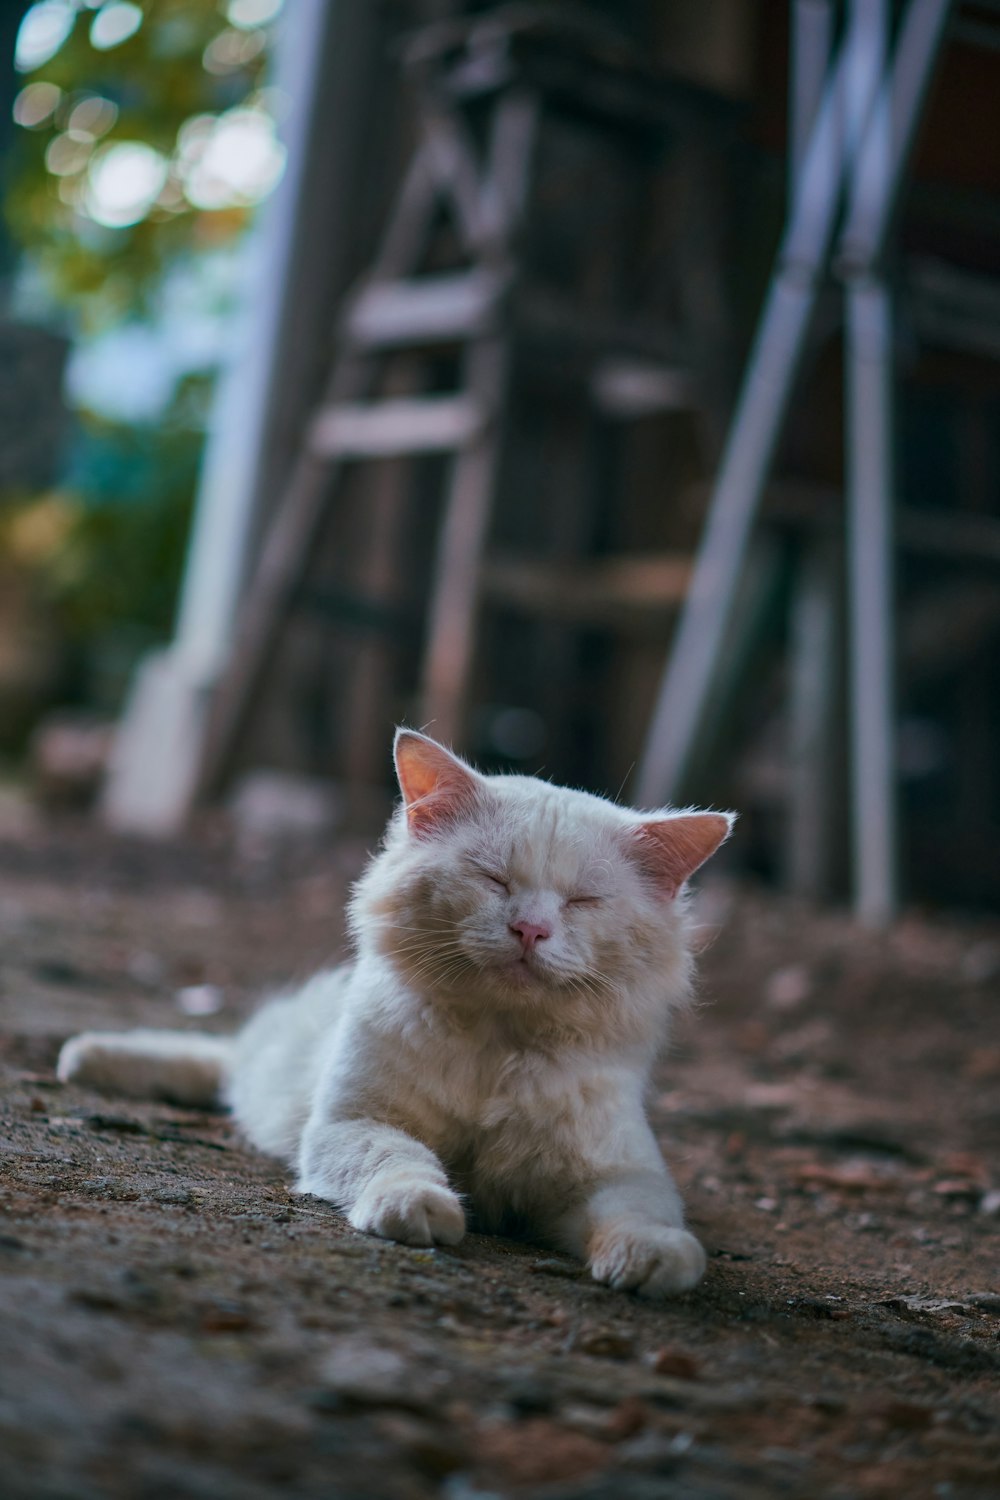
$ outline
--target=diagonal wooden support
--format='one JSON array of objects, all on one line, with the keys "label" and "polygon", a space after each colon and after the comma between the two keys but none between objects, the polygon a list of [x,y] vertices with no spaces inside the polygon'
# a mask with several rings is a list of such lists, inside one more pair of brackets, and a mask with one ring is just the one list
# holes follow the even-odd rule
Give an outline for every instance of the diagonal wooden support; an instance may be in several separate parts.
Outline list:
[{"label": "diagonal wooden support", "polygon": [[[701,728],[759,500],[790,399],[820,279],[827,263],[841,191],[848,182],[854,189],[844,246],[856,245],[859,237],[880,254],[951,0],[909,0],[890,67],[882,74],[866,66],[870,9],[862,0],[852,9],[849,30],[830,68],[826,89],[811,131],[793,207],[712,496],[691,589],[661,686],[638,779],[637,800],[650,805],[681,794]],[[883,662],[878,674],[855,672],[855,705],[869,727],[856,741],[855,757],[878,753],[878,782],[884,795],[891,787],[891,752],[885,748],[886,704],[891,701],[884,558],[890,541],[884,518],[876,527],[871,515],[873,489],[881,487],[880,508],[886,506],[885,455],[887,412],[884,400],[875,409],[881,425],[881,458],[870,462],[860,481],[867,529],[862,528],[883,561],[874,567],[857,542],[855,579],[871,611],[877,593],[882,625],[877,646]],[[884,921],[894,908],[895,893],[891,877],[894,833],[891,817],[884,814],[855,852],[858,911],[870,921]],[[881,742],[875,753],[874,704],[877,694]],[[859,665],[861,653],[860,612],[854,626]],[[861,416],[867,398],[859,393],[854,410]],[[845,119],[853,122],[854,141],[843,128]],[[856,805],[855,822],[860,836],[863,819]]]}]

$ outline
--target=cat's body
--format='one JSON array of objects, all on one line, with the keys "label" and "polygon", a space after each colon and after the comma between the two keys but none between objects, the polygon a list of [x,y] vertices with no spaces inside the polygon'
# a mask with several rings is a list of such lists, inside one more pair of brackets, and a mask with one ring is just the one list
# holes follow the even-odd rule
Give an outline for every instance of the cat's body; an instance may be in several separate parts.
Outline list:
[{"label": "cat's body", "polygon": [[684,1228],[681,1202],[644,1116],[643,1093],[672,1012],[689,996],[691,968],[682,882],[721,842],[731,825],[727,814],[643,815],[525,777],[481,777],[431,741],[404,731],[396,742],[403,801],[381,850],[355,888],[351,909],[354,961],[314,978],[294,996],[270,1002],[232,1039],[152,1032],[84,1035],[65,1044],[59,1077],[201,1104],[224,1099],[250,1142],[296,1166],[299,1188],[338,1204],[357,1228],[414,1244],[457,1243],[465,1228],[464,1197],[486,1229],[518,1221],[537,1236],[588,1261],[597,1279],[657,1296],[694,1286],[704,1270],[704,1251]]}]

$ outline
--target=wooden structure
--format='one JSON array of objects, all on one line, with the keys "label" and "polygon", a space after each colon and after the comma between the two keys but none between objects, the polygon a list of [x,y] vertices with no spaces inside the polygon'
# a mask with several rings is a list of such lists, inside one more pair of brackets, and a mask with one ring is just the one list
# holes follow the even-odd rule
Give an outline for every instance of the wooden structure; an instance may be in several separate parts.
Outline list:
[{"label": "wooden structure", "polygon": [[[573,674],[565,626],[608,626],[646,611],[668,620],[687,590],[686,557],[601,555],[600,519],[621,497],[621,477],[605,470],[605,493],[582,503],[576,488],[543,519],[537,496],[518,508],[510,440],[513,407],[533,381],[569,425],[569,461],[576,464],[597,429],[668,408],[688,414],[707,449],[721,432],[723,296],[711,226],[695,210],[691,173],[700,174],[701,202],[710,202],[711,176],[705,165],[734,112],[703,88],[650,73],[592,27],[556,25],[531,8],[513,7],[485,18],[433,27],[410,39],[406,60],[418,103],[419,138],[371,266],[342,307],[327,385],[265,538],[238,624],[234,651],[215,695],[201,777],[204,792],[223,786],[266,690],[289,616],[308,607],[324,612],[332,639],[350,637],[331,688],[331,717],[350,729],[333,761],[347,781],[366,780],[392,718],[409,715],[449,741],[467,743],[473,671],[486,650],[479,625],[484,611],[501,608],[537,625],[524,650],[557,707]],[[691,272],[711,309],[697,331],[664,315],[664,285],[656,288],[659,307],[642,308],[631,290],[633,238],[645,233],[643,208],[671,156],[689,180],[686,221],[674,234],[671,282]],[[545,236],[565,233],[566,160],[571,176],[585,166],[593,199],[607,211],[599,240],[551,249]],[[357,471],[373,464],[382,470],[362,487]]]},{"label": "wooden structure", "polygon": [[[261,284],[277,337],[248,343],[209,473],[221,502],[197,528],[173,660],[183,668],[187,721],[164,691],[142,737],[122,736],[133,771],[129,826],[176,826],[192,795],[223,795],[242,768],[268,764],[330,776],[349,786],[388,785],[387,732],[393,720],[429,725],[487,766],[522,768],[647,802],[717,799],[744,810],[735,855],[807,896],[839,895],[852,880],[846,845],[851,813],[855,904],[873,922],[893,911],[898,843],[914,889],[996,898],[998,718],[988,665],[1000,623],[997,586],[1000,403],[997,265],[997,9],[991,0],[792,0],[788,8],[760,0],[584,0],[488,8],[461,0],[306,0],[285,11],[287,34],[302,28],[292,80],[309,75],[311,98],[286,195],[290,253]],[[904,206],[887,234],[911,134],[925,120]],[[767,290],[787,187],[787,231]],[[254,351],[261,398],[243,399]],[[938,57],[938,85],[928,107],[919,97]]]},{"label": "wooden structure", "polygon": [[[717,708],[720,675],[739,615],[741,579],[746,587],[751,531],[804,352],[817,297],[831,262],[845,291],[847,660],[850,739],[850,809],[855,907],[862,920],[880,926],[894,915],[898,905],[894,559],[896,526],[901,542],[973,558],[963,539],[990,531],[989,550],[995,549],[998,531],[975,516],[896,513],[894,298],[887,262],[888,231],[929,81],[952,8],[949,0],[909,0],[895,29],[889,0],[852,0],[842,37],[836,38],[837,6],[801,0],[792,8],[796,19],[790,151],[792,192],[787,226],[708,508],[692,582],[663,679],[639,775],[638,796],[645,803],[682,797]],[[838,707],[838,604],[843,574],[828,540],[805,547],[792,627],[789,793],[791,869],[795,885],[814,894],[826,877],[837,775],[831,757]],[[986,627],[996,622],[994,595]]]}]

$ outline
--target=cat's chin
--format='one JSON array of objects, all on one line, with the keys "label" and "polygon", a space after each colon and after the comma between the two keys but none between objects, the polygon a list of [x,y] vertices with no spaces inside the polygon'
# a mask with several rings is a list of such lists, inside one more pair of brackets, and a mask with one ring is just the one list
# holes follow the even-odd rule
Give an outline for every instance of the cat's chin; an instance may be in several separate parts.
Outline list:
[{"label": "cat's chin", "polygon": [[492,967],[492,977],[499,980],[505,991],[521,996],[551,990],[554,986],[553,977],[540,966],[528,960],[520,958],[501,963]]},{"label": "cat's chin", "polygon": [[506,981],[514,987],[519,989],[534,986],[541,982],[537,970],[523,959],[515,959],[502,965],[500,972]]}]

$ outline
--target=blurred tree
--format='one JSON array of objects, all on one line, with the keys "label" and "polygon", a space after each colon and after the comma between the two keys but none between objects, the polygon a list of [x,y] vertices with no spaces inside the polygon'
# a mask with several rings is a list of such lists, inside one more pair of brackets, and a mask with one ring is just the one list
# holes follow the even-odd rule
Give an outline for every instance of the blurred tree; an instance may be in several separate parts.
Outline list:
[{"label": "blurred tree", "polygon": [[[220,277],[190,278],[188,300],[163,297],[166,278],[235,242],[254,208],[280,178],[284,158],[274,125],[279,101],[265,83],[268,51],[280,0],[40,0],[32,5],[1,5],[7,96],[0,100],[7,137],[4,214],[9,242],[20,249],[20,280],[36,326],[0,322],[0,438],[10,463],[0,462],[0,574],[19,601],[5,627],[8,639],[29,638],[40,609],[61,640],[64,668],[54,673],[49,638],[43,682],[59,686],[23,692],[26,650],[19,652],[17,693],[38,714],[46,690],[113,708],[131,659],[170,628],[196,480],[212,375],[204,367],[174,383],[179,366],[170,363],[164,407],[137,423],[115,418],[85,381],[73,385],[78,419],[52,490],[61,368],[57,348],[45,379],[30,381],[22,373],[41,364],[3,358],[2,348],[44,350],[59,343],[36,322],[54,322],[80,344],[111,336],[122,324],[146,323],[153,347],[161,330],[183,318],[199,335],[218,310]],[[18,453],[17,435],[42,437],[49,469]],[[117,349],[110,382],[128,391],[139,373]],[[118,663],[114,690],[97,685],[112,657]],[[23,739],[30,716],[20,715],[15,740]]]},{"label": "blurred tree", "polygon": [[182,253],[217,247],[243,228],[249,209],[270,190],[282,170],[283,156],[274,132],[273,99],[263,85],[270,23],[281,9],[279,0],[146,0],[142,6],[112,0],[98,7],[77,0],[45,0],[30,7],[21,24],[17,57],[25,82],[14,103],[14,118],[22,128],[15,146],[5,210],[13,235],[29,251],[51,294],[70,308],[85,332],[149,310],[166,268]]}]

